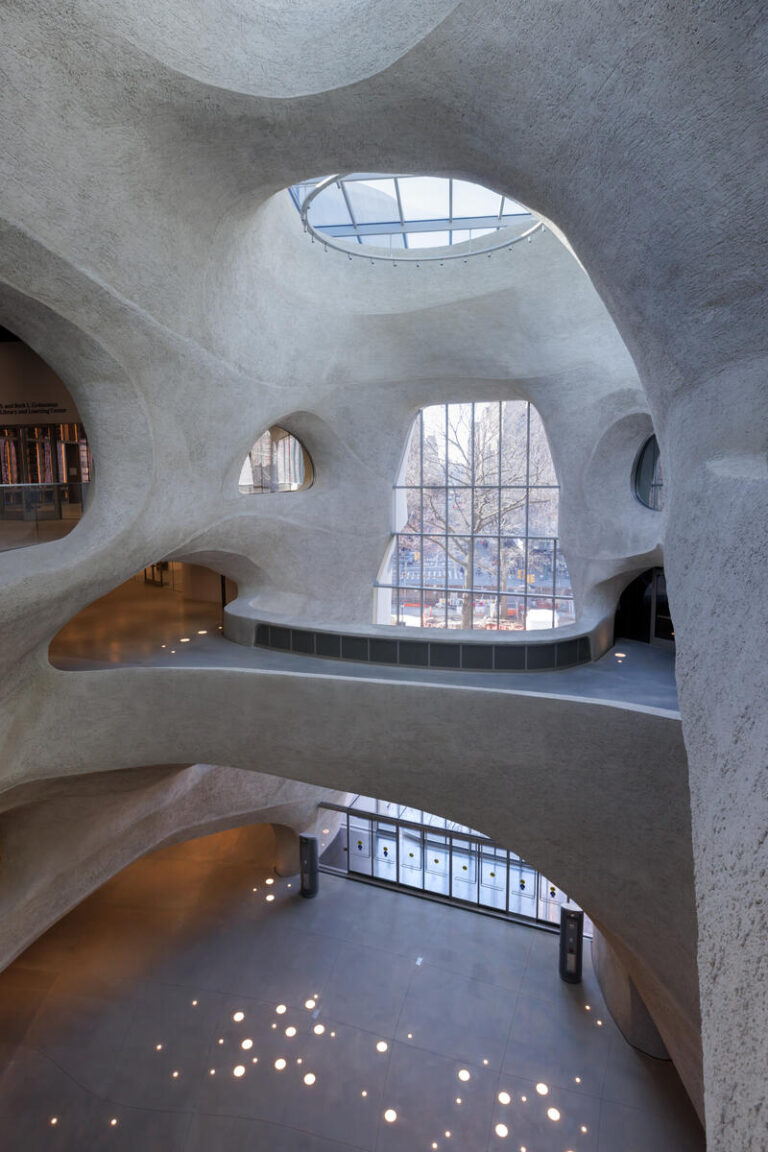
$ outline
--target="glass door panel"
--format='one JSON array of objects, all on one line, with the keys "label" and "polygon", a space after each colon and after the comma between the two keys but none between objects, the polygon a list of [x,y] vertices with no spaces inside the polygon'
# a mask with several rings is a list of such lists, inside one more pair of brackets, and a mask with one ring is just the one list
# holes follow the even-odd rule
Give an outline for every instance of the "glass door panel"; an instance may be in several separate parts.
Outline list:
[{"label": "glass door panel", "polygon": [[449,841],[446,836],[425,829],[424,838],[424,887],[426,891],[446,896],[450,895],[449,868],[450,860]]},{"label": "glass door panel", "polygon": [[509,900],[508,911],[535,919],[537,910],[537,872],[519,860],[510,860],[509,873]]},{"label": "glass door panel", "polygon": [[453,898],[473,903],[478,903],[478,870],[477,866],[478,846],[473,842],[457,837],[452,837],[452,894]]},{"label": "glass door panel", "polygon": [[350,814],[349,821],[349,836],[348,851],[349,871],[369,876],[373,875],[372,858],[372,838],[371,821],[355,814]]},{"label": "glass door panel", "polygon": [[397,882],[397,833],[395,825],[381,821],[374,821],[374,840],[373,875],[377,878],[393,882]]},{"label": "glass door panel", "polygon": [[560,924],[560,906],[569,903],[567,895],[554,884],[542,875],[540,879],[540,886],[538,906],[538,918],[556,924]]},{"label": "glass door panel", "polygon": [[507,893],[507,853],[501,848],[480,845],[479,904],[502,911],[506,911]]},{"label": "glass door panel", "polygon": [[424,868],[422,834],[420,830],[404,827],[400,827],[398,831],[399,837],[399,883],[420,889],[424,888]]}]

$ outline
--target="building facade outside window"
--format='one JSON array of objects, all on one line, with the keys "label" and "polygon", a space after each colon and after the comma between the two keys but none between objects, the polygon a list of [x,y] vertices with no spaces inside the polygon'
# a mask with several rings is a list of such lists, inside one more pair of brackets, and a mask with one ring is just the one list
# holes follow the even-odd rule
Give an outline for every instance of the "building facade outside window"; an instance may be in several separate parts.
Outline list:
[{"label": "building facade outside window", "polygon": [[557,539],[559,488],[541,417],[528,401],[506,401],[439,405],[423,409],[415,421],[394,495],[395,533],[376,587],[376,622],[453,629],[530,630],[561,626],[575,621],[573,594],[566,563]]},{"label": "building facade outside window", "polygon": [[299,491],[310,487],[314,478],[313,467],[308,454],[299,440],[279,426],[273,426],[261,435],[254,443],[243,464],[238,484],[239,491],[244,494],[262,494]]}]

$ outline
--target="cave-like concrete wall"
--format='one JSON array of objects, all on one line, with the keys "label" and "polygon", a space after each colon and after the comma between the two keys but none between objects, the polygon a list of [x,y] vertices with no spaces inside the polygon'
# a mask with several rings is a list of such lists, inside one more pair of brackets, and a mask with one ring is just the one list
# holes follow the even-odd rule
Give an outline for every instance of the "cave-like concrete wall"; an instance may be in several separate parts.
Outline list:
[{"label": "cave-like concrete wall", "polygon": [[[280,16],[271,5],[236,6],[201,0],[193,8],[112,0],[10,0],[3,12],[3,146],[0,150],[0,321],[28,341],[67,382],[85,423],[98,467],[94,497],[82,523],[61,542],[0,557],[4,776],[20,784],[44,762],[55,777],[53,716],[42,690],[47,642],[79,608],[161,555],[223,554],[233,559],[241,594],[267,615],[350,624],[370,621],[370,587],[387,539],[390,487],[409,423],[419,405],[446,399],[530,397],[544,415],[563,489],[562,537],[582,612],[608,618],[622,580],[663,556],[676,628],[679,689],[690,777],[708,1125],[711,1147],[742,1151],[765,1146],[765,913],[761,890],[766,848],[765,571],[768,479],[764,269],[766,36],[762,5],[709,0],[697,5],[491,2],[374,5],[365,0],[295,6]],[[501,258],[450,268],[380,268],[340,261],[303,241],[290,203],[272,195],[301,176],[349,169],[453,174],[481,181],[530,205],[563,229],[582,265],[549,233]],[[303,434],[318,468],[318,483],[307,493],[247,503],[236,494],[236,472],[254,436],[274,421]],[[98,768],[121,750],[123,713],[143,694],[152,721],[153,669],[129,681],[112,672],[96,673]],[[633,503],[629,483],[632,456],[652,417],[665,458],[667,512],[656,518]],[[229,736],[203,711],[210,732],[200,743],[228,746]],[[358,761],[375,760],[370,737],[361,730]],[[681,812],[675,840],[687,844],[689,816]],[[471,806],[469,789],[456,797],[461,818]],[[199,758],[236,764],[220,751]],[[644,789],[626,795],[628,811]]]}]

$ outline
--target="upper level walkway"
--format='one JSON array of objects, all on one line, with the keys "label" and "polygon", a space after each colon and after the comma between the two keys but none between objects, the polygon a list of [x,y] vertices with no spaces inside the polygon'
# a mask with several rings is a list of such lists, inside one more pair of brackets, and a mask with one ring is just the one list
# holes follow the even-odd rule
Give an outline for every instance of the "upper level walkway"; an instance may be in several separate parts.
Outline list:
[{"label": "upper level walkway", "polygon": [[677,713],[678,706],[674,670],[674,653],[640,643],[623,640],[597,662],[573,668],[546,672],[488,672],[426,669],[366,664],[245,647],[222,638],[220,606],[208,602],[188,600],[169,587],[157,588],[136,578],[84,609],[56,637],[50,646],[50,662],[57,668],[70,671],[125,667],[224,669],[252,669],[266,672],[445,685],[603,701]]}]

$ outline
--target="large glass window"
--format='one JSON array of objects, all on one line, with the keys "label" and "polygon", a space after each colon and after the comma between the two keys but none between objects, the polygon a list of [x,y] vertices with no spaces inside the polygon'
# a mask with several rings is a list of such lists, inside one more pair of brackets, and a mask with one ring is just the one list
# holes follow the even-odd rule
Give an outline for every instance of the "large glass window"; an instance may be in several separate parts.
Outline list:
[{"label": "large glass window", "polygon": [[[323,870],[364,877],[406,888],[413,893],[432,895],[464,905],[469,904],[501,915],[547,924],[559,924],[561,907],[579,908],[565,892],[515,854],[471,828],[421,810],[360,795],[347,807],[330,804],[319,807],[344,814],[338,833],[320,857]],[[585,916],[585,936],[593,936],[593,923]]]},{"label": "large glass window", "polygon": [[414,425],[399,482],[395,487],[395,535],[376,589],[377,622],[457,629],[528,630],[557,627],[575,621],[574,602],[567,566],[558,542],[558,484],[543,425],[536,409],[526,401],[437,405],[421,410]]},{"label": "large glass window", "polygon": [[639,455],[635,468],[634,482],[636,495],[642,504],[653,510],[661,510],[663,506],[663,475],[658,442],[656,436],[652,435],[645,443]]},{"label": "large glass window", "polygon": [[302,490],[310,487],[314,477],[311,460],[299,440],[280,427],[274,425],[255,442],[243,464],[239,480],[239,491],[245,494],[261,494]]}]

